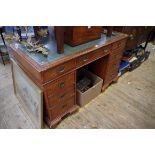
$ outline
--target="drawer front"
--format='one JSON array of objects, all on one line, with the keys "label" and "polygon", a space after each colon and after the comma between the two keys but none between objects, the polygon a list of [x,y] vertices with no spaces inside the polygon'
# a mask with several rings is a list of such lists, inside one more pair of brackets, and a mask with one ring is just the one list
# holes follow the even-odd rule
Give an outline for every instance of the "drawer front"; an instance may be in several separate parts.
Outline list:
[{"label": "drawer front", "polygon": [[46,83],[47,82],[51,80],[54,78],[56,78],[56,77],[65,73],[68,71],[69,71],[75,68],[75,60],[72,60],[70,61],[60,65],[48,70],[44,73],[43,74],[43,79]]},{"label": "drawer front", "polygon": [[116,77],[117,77],[118,72],[119,68],[119,65],[120,61],[116,60],[118,61],[115,60],[114,61],[110,63],[107,70],[105,82],[109,82]]},{"label": "drawer front", "polygon": [[107,47],[102,47],[98,49],[93,52],[93,56],[92,54],[94,60],[98,59],[104,56],[110,52],[111,50],[110,46],[105,46]]},{"label": "drawer front", "polygon": [[69,99],[65,102],[63,102],[56,106],[51,109],[50,110],[50,115],[51,119],[54,119],[60,116],[65,114],[68,110],[74,106],[75,102],[75,98],[73,97]]},{"label": "drawer front", "polygon": [[121,54],[115,54],[111,56],[111,60],[121,60],[123,53],[121,51]]},{"label": "drawer front", "polygon": [[125,48],[126,45],[126,41],[124,39],[123,41],[119,41],[115,43],[113,43],[112,48],[112,50],[115,50],[119,48]]},{"label": "drawer front", "polygon": [[59,93],[52,96],[49,96],[48,98],[48,102],[49,108],[51,108],[58,105],[59,104],[61,104],[63,102],[64,103],[69,99],[75,96],[75,86],[71,86],[73,87],[67,88],[69,89],[64,92]]},{"label": "drawer front", "polygon": [[114,70],[111,72],[107,73],[105,81],[105,83],[107,83],[111,81],[115,78],[117,77],[118,71],[119,70]]},{"label": "drawer front", "polygon": [[110,64],[108,70],[108,72],[112,72],[119,69],[119,62],[115,62],[117,63]]},{"label": "drawer front", "polygon": [[60,93],[66,91],[66,89],[67,89],[71,86],[75,85],[76,82],[75,77],[75,73],[73,72],[71,73],[66,75],[48,84],[48,86],[46,86],[46,92],[47,96],[51,96],[57,93]]},{"label": "drawer front", "polygon": [[117,50],[112,53],[111,54],[111,59],[113,59],[118,60],[122,58],[124,50],[123,49],[119,49]]},{"label": "drawer front", "polygon": [[97,49],[94,51],[90,53],[84,55],[78,58],[77,59],[76,63],[78,68],[79,67],[80,67],[89,63],[100,58],[109,53],[111,49],[110,46],[105,46],[107,47],[102,47],[98,49]]},{"label": "drawer front", "polygon": [[93,60],[93,53],[89,53],[87,54],[86,54],[82,56],[79,57],[79,59],[78,57],[76,61],[77,67],[80,67],[86,64],[87,64]]}]

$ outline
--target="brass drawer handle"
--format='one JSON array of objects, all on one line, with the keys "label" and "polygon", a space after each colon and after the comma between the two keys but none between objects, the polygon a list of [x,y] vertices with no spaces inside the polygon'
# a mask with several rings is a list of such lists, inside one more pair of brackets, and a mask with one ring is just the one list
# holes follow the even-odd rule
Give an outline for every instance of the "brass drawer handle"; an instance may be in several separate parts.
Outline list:
[{"label": "brass drawer handle", "polygon": [[60,73],[63,73],[65,70],[65,66],[60,66],[57,71]]},{"label": "brass drawer handle", "polygon": [[83,63],[84,62],[88,61],[88,57],[86,57],[83,59]]},{"label": "brass drawer handle", "polygon": [[67,94],[63,93],[65,94],[60,95],[60,98],[62,98]]},{"label": "brass drawer handle", "polygon": [[118,46],[119,48],[121,45],[121,43],[119,43]]},{"label": "brass drawer handle", "polygon": [[134,38],[134,37],[131,33],[129,36],[130,40],[133,40]]},{"label": "brass drawer handle", "polygon": [[106,49],[105,48],[104,52],[108,52],[110,50]]},{"label": "brass drawer handle", "polygon": [[62,110],[63,109],[68,106],[67,105],[67,104],[66,104],[62,106]]},{"label": "brass drawer handle", "polygon": [[117,64],[113,64],[112,67],[115,67],[116,65]]},{"label": "brass drawer handle", "polygon": [[65,82],[61,82],[60,84],[59,82],[59,87],[62,88],[66,87],[65,86]]}]

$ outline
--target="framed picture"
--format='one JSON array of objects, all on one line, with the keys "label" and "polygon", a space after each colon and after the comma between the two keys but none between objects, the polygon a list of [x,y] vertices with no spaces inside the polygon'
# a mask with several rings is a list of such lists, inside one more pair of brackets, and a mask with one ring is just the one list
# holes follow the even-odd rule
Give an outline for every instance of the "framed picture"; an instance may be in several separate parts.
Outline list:
[{"label": "framed picture", "polygon": [[36,128],[42,128],[43,122],[43,93],[41,89],[35,84],[34,83],[24,72],[12,58],[11,57],[12,70],[13,82],[15,94],[16,95],[18,99],[20,104],[21,104],[23,108],[30,117]]}]

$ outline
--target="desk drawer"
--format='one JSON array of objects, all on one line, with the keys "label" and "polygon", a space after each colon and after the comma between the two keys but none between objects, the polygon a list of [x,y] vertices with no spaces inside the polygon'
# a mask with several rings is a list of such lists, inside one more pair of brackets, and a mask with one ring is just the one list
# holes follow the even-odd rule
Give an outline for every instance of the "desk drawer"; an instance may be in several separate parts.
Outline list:
[{"label": "desk drawer", "polygon": [[68,71],[70,71],[70,70],[75,68],[75,60],[72,60],[70,61],[60,65],[48,70],[44,73],[43,74],[43,79],[46,83],[47,82],[53,79],[53,78],[57,78],[56,77],[65,73]]},{"label": "desk drawer", "polygon": [[111,55],[111,61],[120,60],[122,58],[123,52],[122,52],[115,54]]},{"label": "desk drawer", "polygon": [[71,73],[66,75],[50,83],[46,86],[46,90],[47,96],[51,96],[57,93],[60,93],[66,91],[66,89],[67,89],[71,86],[75,85],[76,81],[75,80],[75,72],[73,72]]},{"label": "desk drawer", "polygon": [[111,52],[111,59],[120,59],[122,57],[124,50],[125,49],[120,48],[114,51],[113,52],[112,54]]},{"label": "desk drawer", "polygon": [[108,73],[107,73],[105,81],[105,83],[111,82],[114,78],[116,78],[118,74],[118,69],[112,71]]},{"label": "desk drawer", "polygon": [[54,119],[63,115],[67,112],[74,106],[75,102],[75,98],[73,97],[69,99],[65,102],[62,102],[56,106],[51,109],[50,110],[50,115],[51,119]]},{"label": "desk drawer", "polygon": [[109,53],[111,49],[110,46],[105,46],[107,47],[102,47],[94,51],[92,56],[94,60],[98,59],[104,56]]},{"label": "desk drawer", "polygon": [[71,86],[73,87],[68,88],[68,90],[66,90],[63,92],[57,94],[51,95],[53,96],[48,96],[48,102],[49,108],[51,108],[58,105],[59,103],[60,105],[62,101],[64,104],[67,100],[68,99],[75,96],[75,86]]},{"label": "desk drawer", "polygon": [[109,64],[108,67],[107,73],[118,71],[120,62],[120,58],[118,59],[112,59]]},{"label": "desk drawer", "polygon": [[81,55],[78,59],[77,57],[76,63],[77,67],[80,67],[86,64],[87,64],[93,60],[94,56],[92,55],[95,53],[89,53],[87,54],[86,54],[82,56]]},{"label": "desk drawer", "polygon": [[115,70],[119,68],[119,63],[121,62],[118,61],[116,61],[114,62],[110,64],[109,63],[108,72],[112,72],[110,71]]},{"label": "desk drawer", "polygon": [[119,48],[124,48],[126,44],[126,41],[122,40],[124,41],[119,41],[115,43],[113,43],[112,48],[112,50],[115,50]]}]

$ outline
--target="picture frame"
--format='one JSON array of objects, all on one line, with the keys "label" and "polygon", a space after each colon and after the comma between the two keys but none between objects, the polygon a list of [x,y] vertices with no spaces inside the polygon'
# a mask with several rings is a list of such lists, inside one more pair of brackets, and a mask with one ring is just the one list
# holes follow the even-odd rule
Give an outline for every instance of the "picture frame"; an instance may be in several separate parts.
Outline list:
[{"label": "picture frame", "polygon": [[36,128],[41,129],[43,126],[43,93],[41,89],[30,79],[12,58],[11,59],[11,65],[13,81],[14,91],[16,96],[24,110],[29,116],[33,123],[35,127]]}]

